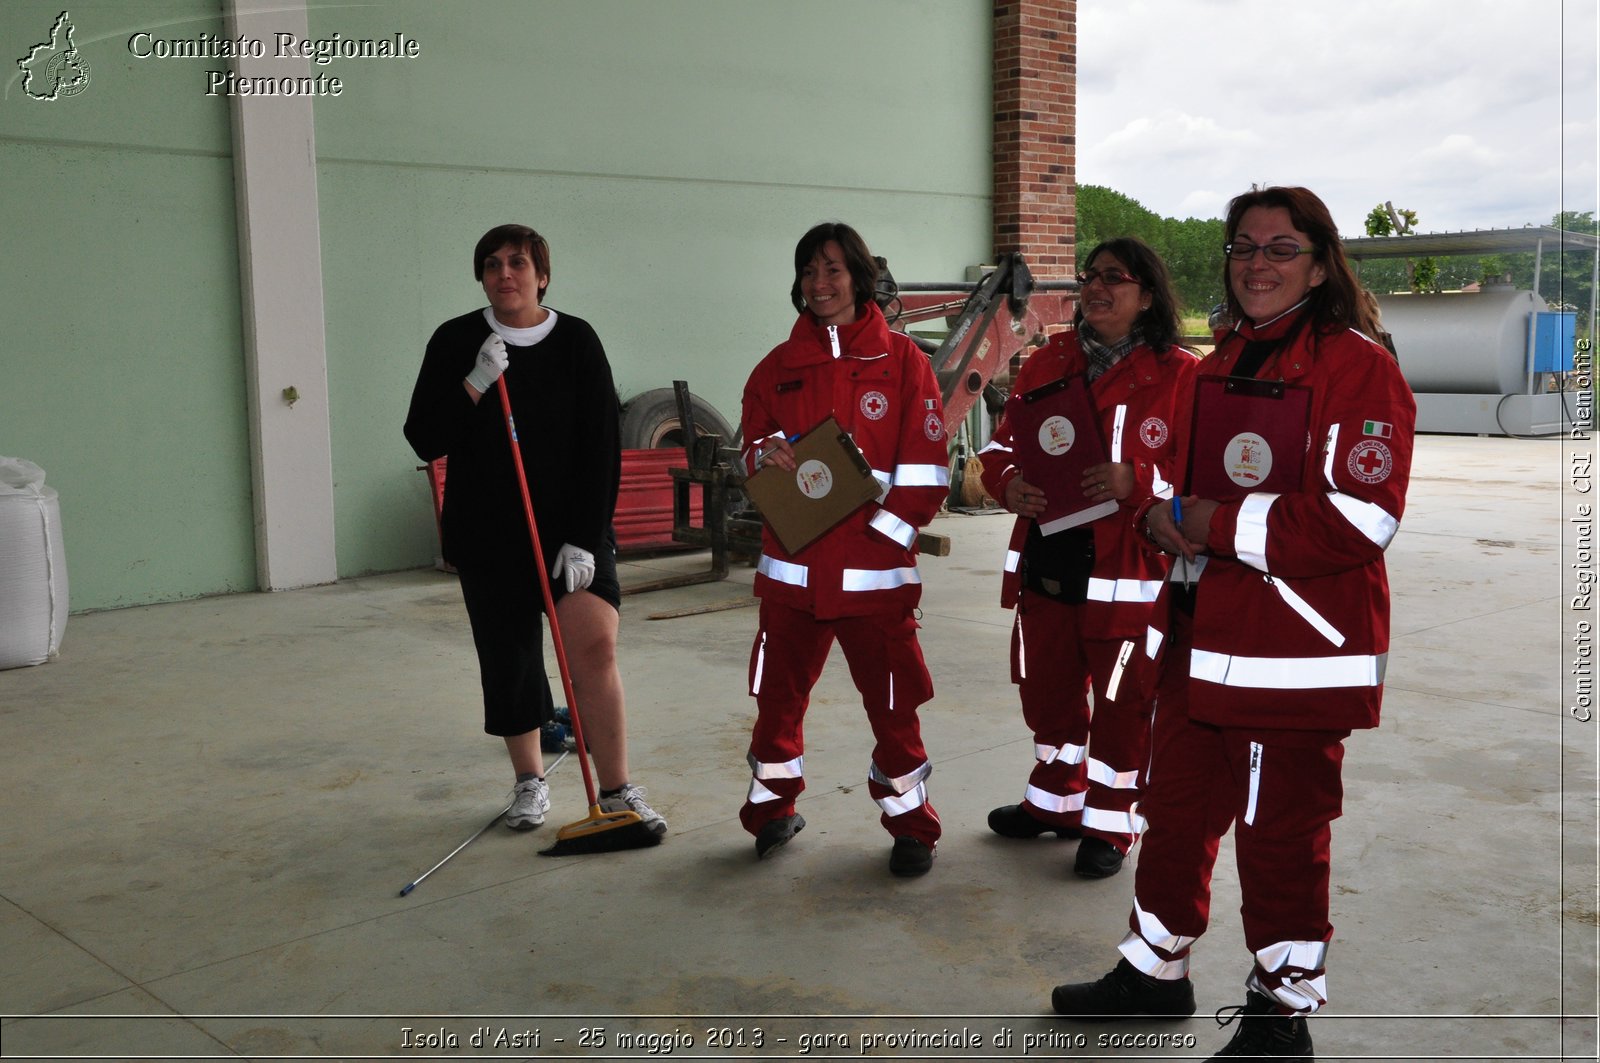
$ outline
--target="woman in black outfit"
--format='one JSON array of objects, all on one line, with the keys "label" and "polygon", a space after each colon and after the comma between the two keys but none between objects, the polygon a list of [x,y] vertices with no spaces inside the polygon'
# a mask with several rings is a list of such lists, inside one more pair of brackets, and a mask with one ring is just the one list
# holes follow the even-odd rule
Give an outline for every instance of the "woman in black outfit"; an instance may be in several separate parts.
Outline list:
[{"label": "woman in black outfit", "polygon": [[[478,240],[472,264],[490,305],[441,324],[428,343],[403,430],[422,461],[448,456],[442,519],[443,557],[457,569],[479,659],[487,733],[504,738],[517,780],[507,825],[525,831],[543,823],[550,804],[538,734],[553,712],[543,658],[538,563],[547,569],[585,737],[596,766],[602,811],[634,811],[652,833],[665,834],[666,823],[628,778],[623,689],[615,657],[620,599],[612,525],[620,475],[618,411],[611,373],[601,342],[587,322],[542,305],[551,274],[548,244],[527,226],[502,224]],[[535,560],[499,397],[487,394],[502,380],[509,391],[544,557]]]}]

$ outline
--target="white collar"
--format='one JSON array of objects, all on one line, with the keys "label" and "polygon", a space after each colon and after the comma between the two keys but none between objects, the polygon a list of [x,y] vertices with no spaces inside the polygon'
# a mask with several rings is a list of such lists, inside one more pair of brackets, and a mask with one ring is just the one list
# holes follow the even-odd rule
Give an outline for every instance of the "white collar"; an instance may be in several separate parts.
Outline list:
[{"label": "white collar", "polygon": [[486,307],[483,312],[485,318],[490,328],[510,346],[527,347],[534,346],[548,336],[555,326],[558,315],[554,310],[546,307],[547,317],[538,325],[525,328],[512,327],[499,322],[495,317],[491,307]]}]

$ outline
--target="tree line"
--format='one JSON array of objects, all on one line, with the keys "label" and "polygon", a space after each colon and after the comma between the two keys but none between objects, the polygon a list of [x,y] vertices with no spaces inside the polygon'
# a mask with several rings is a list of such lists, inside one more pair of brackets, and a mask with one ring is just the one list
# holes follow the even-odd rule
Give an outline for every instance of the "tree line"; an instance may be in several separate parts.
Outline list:
[{"label": "tree line", "polygon": [[[1160,254],[1171,272],[1176,295],[1186,317],[1204,316],[1224,298],[1222,280],[1224,225],[1223,219],[1163,218],[1129,197],[1103,186],[1081,185],[1077,188],[1076,244],[1081,255],[1103,240],[1121,236],[1137,236]],[[1364,286],[1375,292],[1458,290],[1470,284],[1509,283],[1518,288],[1532,289],[1534,278],[1533,252],[1500,255],[1438,257],[1428,260],[1381,259],[1356,264]],[[1589,330],[1593,252],[1545,248],[1538,291],[1552,309],[1576,311],[1579,334]],[[1550,225],[1567,231],[1600,235],[1594,212],[1565,212],[1555,215]],[[1418,218],[1414,210],[1399,211],[1401,231],[1411,231]],[[1381,203],[1368,218],[1369,235],[1379,235],[1372,219],[1379,214],[1395,214]]]}]

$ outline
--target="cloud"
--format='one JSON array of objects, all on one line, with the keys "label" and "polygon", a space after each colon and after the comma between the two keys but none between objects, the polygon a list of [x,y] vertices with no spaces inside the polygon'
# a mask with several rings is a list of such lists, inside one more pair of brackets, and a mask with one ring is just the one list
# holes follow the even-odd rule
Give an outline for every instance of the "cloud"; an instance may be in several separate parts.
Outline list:
[{"label": "cloud", "polygon": [[1386,199],[1419,212],[1423,230],[1503,227],[1546,222],[1559,210],[1596,210],[1596,14],[1593,0],[1531,0],[1512,11],[1492,0],[1342,0],[1338,3],[1292,4],[1274,0],[1137,0],[1128,4],[1079,6],[1078,180],[1113,187],[1165,216],[1219,216],[1228,198],[1257,182],[1304,184],[1324,196],[1344,232],[1359,232],[1367,210]]}]

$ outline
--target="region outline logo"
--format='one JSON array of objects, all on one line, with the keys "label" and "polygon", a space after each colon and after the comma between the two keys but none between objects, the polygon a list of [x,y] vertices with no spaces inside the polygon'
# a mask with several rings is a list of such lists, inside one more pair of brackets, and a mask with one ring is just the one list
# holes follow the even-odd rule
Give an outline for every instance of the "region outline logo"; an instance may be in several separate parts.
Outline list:
[{"label": "region outline logo", "polygon": [[[89,65],[73,41],[75,29],[68,11],[63,10],[50,29],[49,39],[32,47],[17,63],[23,75],[22,88],[28,98],[46,103],[81,94],[88,86],[90,79]],[[42,83],[43,91],[35,91],[35,80]]]}]

